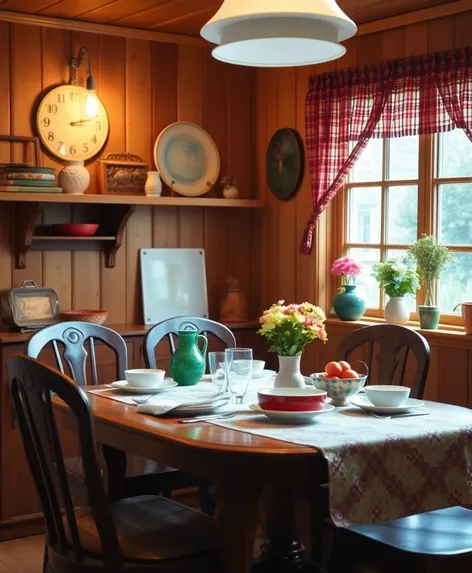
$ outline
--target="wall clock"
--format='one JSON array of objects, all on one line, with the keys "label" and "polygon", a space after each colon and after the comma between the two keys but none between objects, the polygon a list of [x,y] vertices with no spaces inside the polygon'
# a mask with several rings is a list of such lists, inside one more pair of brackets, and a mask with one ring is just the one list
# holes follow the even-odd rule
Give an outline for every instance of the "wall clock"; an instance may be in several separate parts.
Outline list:
[{"label": "wall clock", "polygon": [[108,136],[109,128],[108,116],[104,107],[100,100],[96,98],[97,104],[92,118],[87,114],[86,100],[91,91],[74,84],[66,84],[54,88],[46,94],[39,104],[36,116],[36,122],[38,133],[42,143],[50,153],[61,160],[70,161],[84,161],[93,157],[99,153],[105,144]]},{"label": "wall clock", "polygon": [[266,174],[269,187],[272,193],[278,198],[282,200],[287,200],[293,197],[299,189],[303,180],[305,162],[303,142],[301,137],[296,130],[289,128],[281,128],[272,137],[269,143],[266,158]]}]

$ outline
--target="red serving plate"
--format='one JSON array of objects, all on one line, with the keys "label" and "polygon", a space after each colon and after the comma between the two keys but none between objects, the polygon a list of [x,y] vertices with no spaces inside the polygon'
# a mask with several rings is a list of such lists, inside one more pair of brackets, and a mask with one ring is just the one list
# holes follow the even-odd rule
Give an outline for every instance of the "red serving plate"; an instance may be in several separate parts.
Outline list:
[{"label": "red serving plate", "polygon": [[324,391],[313,388],[266,388],[258,391],[258,402],[261,409],[277,411],[315,411],[323,409],[328,394]]},{"label": "red serving plate", "polygon": [[97,232],[99,225],[97,224],[91,224],[74,223],[70,224],[58,224],[54,225],[54,228],[58,234],[65,236],[86,237],[93,236]]}]

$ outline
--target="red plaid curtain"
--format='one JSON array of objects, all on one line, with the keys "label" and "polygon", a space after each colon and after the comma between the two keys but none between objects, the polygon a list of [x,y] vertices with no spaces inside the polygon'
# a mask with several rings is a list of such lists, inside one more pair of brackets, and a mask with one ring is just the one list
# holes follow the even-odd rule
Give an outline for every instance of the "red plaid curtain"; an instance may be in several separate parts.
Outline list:
[{"label": "red plaid curtain", "polygon": [[472,142],[472,47],[458,50],[431,54],[356,68],[348,69],[311,77],[306,102],[306,143],[311,182],[314,211],[306,227],[301,248],[302,253],[311,254],[315,222],[341,187],[348,173],[360,156],[371,138],[387,138],[438,133],[458,128],[463,129]]}]

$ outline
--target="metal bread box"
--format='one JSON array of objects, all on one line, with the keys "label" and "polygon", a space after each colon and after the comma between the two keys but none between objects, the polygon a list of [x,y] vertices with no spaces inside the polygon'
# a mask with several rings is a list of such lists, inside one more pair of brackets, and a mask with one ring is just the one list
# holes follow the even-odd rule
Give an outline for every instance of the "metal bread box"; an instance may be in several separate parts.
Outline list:
[{"label": "metal bread box", "polygon": [[4,325],[20,329],[22,331],[38,329],[52,324],[58,321],[60,316],[60,310],[58,298],[56,292],[51,288],[46,288],[38,287],[34,281],[28,280],[23,282],[21,287],[0,291],[0,320]]}]

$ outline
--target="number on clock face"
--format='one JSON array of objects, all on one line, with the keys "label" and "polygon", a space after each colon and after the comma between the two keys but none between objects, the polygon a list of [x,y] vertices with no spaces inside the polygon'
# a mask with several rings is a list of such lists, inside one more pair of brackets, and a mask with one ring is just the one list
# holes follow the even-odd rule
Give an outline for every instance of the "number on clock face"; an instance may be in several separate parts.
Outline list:
[{"label": "number on clock face", "polygon": [[92,118],[87,116],[85,103],[88,92],[84,87],[70,84],[60,86],[48,92],[39,105],[37,116],[37,127],[41,141],[51,154],[63,160],[87,160],[99,153],[106,142],[109,127],[107,114],[102,104],[99,100],[98,114]]}]

